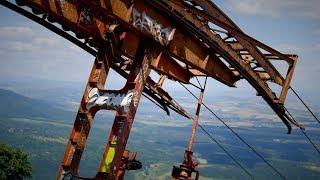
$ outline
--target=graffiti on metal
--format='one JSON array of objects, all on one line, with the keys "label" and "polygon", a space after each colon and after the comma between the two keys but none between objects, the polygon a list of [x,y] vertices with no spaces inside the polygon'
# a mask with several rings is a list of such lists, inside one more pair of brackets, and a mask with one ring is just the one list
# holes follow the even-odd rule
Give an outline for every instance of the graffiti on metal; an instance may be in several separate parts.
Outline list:
[{"label": "graffiti on metal", "polygon": [[86,104],[87,109],[89,109],[95,106],[102,107],[108,107],[112,108],[117,107],[122,107],[126,109],[128,108],[133,98],[133,93],[132,91],[128,91],[126,94],[122,93],[114,93],[104,92],[100,92],[98,88],[94,88],[90,90],[88,97],[87,106]]},{"label": "graffiti on metal", "polygon": [[175,29],[169,26],[169,27],[164,28],[163,25],[162,25],[158,23],[153,19],[147,15],[145,11],[141,12],[142,13],[139,12],[135,9],[133,9],[132,16],[132,20],[133,26],[134,26],[144,32],[151,34],[160,44],[164,45],[168,45],[168,43],[172,40],[175,30]]}]

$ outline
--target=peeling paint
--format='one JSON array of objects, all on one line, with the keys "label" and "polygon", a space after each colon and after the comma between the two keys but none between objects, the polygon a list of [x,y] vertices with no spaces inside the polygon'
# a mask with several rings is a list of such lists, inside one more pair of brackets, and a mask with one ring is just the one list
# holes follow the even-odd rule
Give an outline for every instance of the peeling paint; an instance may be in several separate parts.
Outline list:
[{"label": "peeling paint", "polygon": [[168,45],[171,40],[172,40],[175,29],[171,28],[173,27],[168,27],[164,28],[163,25],[162,25],[158,23],[153,19],[147,15],[145,11],[144,11],[141,13],[139,12],[135,9],[133,9],[132,16],[132,20],[133,26],[134,26],[144,32],[151,33],[149,34],[153,35],[155,39],[163,45]]},{"label": "peeling paint", "polygon": [[124,107],[126,110],[129,106],[133,98],[133,91],[128,91],[126,94],[122,93],[114,93],[104,92],[106,93],[100,92],[98,88],[94,88],[90,90],[88,97],[87,106],[86,104],[87,109],[89,109],[95,106],[105,107],[108,106],[112,108],[116,107]]}]

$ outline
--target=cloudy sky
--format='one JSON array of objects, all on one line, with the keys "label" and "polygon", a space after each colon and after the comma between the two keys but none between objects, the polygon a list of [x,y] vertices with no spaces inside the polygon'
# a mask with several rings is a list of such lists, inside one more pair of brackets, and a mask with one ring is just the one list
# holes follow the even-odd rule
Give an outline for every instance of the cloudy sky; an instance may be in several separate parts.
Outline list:
[{"label": "cloudy sky", "polygon": [[[246,33],[267,44],[285,53],[293,53],[298,54],[300,58],[294,78],[293,84],[307,99],[316,103],[314,98],[320,90],[319,82],[320,72],[320,59],[317,57],[320,52],[320,13],[319,9],[320,5],[320,0],[310,0],[306,1],[300,0],[218,0],[213,1],[230,16]],[[53,80],[64,81],[85,82],[92,64],[93,57],[78,48],[69,42],[31,21],[1,6],[0,9],[0,78],[39,78]],[[209,86],[209,92],[224,92],[230,90],[211,79]],[[244,90],[250,89],[246,82],[241,82],[237,85]],[[116,75],[111,75],[112,80],[118,78]],[[164,86],[168,88],[169,83]]]}]

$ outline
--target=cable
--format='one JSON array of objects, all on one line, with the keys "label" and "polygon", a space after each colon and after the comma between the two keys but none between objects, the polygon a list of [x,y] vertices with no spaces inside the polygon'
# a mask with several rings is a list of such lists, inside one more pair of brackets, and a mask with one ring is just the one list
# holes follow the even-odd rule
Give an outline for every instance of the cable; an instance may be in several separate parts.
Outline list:
[{"label": "cable", "polygon": [[251,175],[251,173],[238,161],[219,143],[204,127],[200,124],[199,125],[199,126],[204,133],[208,135],[209,139],[213,142],[214,142],[229,156],[243,171],[249,176],[253,179],[254,179],[253,175]]},{"label": "cable", "polygon": [[[286,179],[284,175],[283,175],[271,164],[250,145],[237,133],[228,125],[218,116],[209,108],[206,104],[202,103],[205,108],[209,111],[222,123],[230,130],[233,134],[247,146],[260,158],[275,172],[283,179]],[[198,99],[188,88],[181,83],[179,82],[194,98]]]},{"label": "cable", "polygon": [[311,110],[308,106],[302,99],[296,91],[291,87],[290,88],[292,91],[298,98],[303,104],[312,115],[318,122],[320,125],[320,121]]},{"label": "cable", "polygon": [[196,75],[196,79],[198,83],[200,88],[203,89],[205,88],[202,88],[201,84],[197,76]]},{"label": "cable", "polygon": [[305,131],[301,130],[301,131],[304,135],[309,141],[319,154],[320,154],[320,150],[319,149],[316,145],[310,138],[306,133]]},{"label": "cable", "polygon": [[201,90],[202,88],[190,82],[188,82],[188,83],[196,88]]},{"label": "cable", "polygon": [[[254,178],[244,166],[238,161],[228,152],[226,148],[222,147],[224,146],[218,142],[200,123],[198,123],[198,125],[205,134],[208,135],[208,136],[211,141],[216,143],[229,157],[233,160],[235,164],[239,166],[251,179],[255,179]],[[204,93],[205,89],[206,89],[208,76],[206,76],[205,81],[203,87],[201,84],[197,76],[196,78],[198,83],[201,88],[201,93]],[[189,118],[192,120],[195,120],[193,119]],[[203,105],[202,101],[201,102]],[[198,102],[200,102],[199,100]]]},{"label": "cable", "polygon": [[[301,127],[300,129],[303,134],[314,148],[315,148],[315,149],[320,155],[320,151],[316,144],[315,144],[307,134]],[[283,106],[284,108],[288,113],[292,119],[294,119],[293,115],[289,112],[287,108]]]}]

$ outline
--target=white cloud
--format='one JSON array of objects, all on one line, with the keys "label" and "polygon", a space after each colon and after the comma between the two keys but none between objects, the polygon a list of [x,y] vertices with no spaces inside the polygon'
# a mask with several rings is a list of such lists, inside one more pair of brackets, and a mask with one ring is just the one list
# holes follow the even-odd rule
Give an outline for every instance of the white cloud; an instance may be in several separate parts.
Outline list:
[{"label": "white cloud", "polygon": [[0,44],[0,50],[4,51],[15,52],[22,52],[26,53],[27,52],[32,53],[36,52],[45,54],[50,52],[55,54],[56,55],[60,54],[63,55],[73,54],[73,55],[77,54],[82,51],[79,47],[72,45],[71,45],[61,38],[58,38],[54,36],[46,36],[42,34],[32,38],[28,38],[6,39],[4,37],[3,41],[0,36],[1,41],[2,40]]},{"label": "white cloud", "polygon": [[35,34],[35,33],[32,29],[28,27],[18,26],[8,26],[4,27],[0,27],[0,38],[3,39],[11,39],[28,38],[32,38]]},{"label": "white cloud", "polygon": [[320,0],[310,0],[306,1],[298,0],[256,0],[227,0],[226,3],[234,10],[240,13],[252,15],[256,15],[269,16],[277,17],[285,15],[298,16],[308,17],[320,19],[320,13],[319,9],[320,5]]}]

